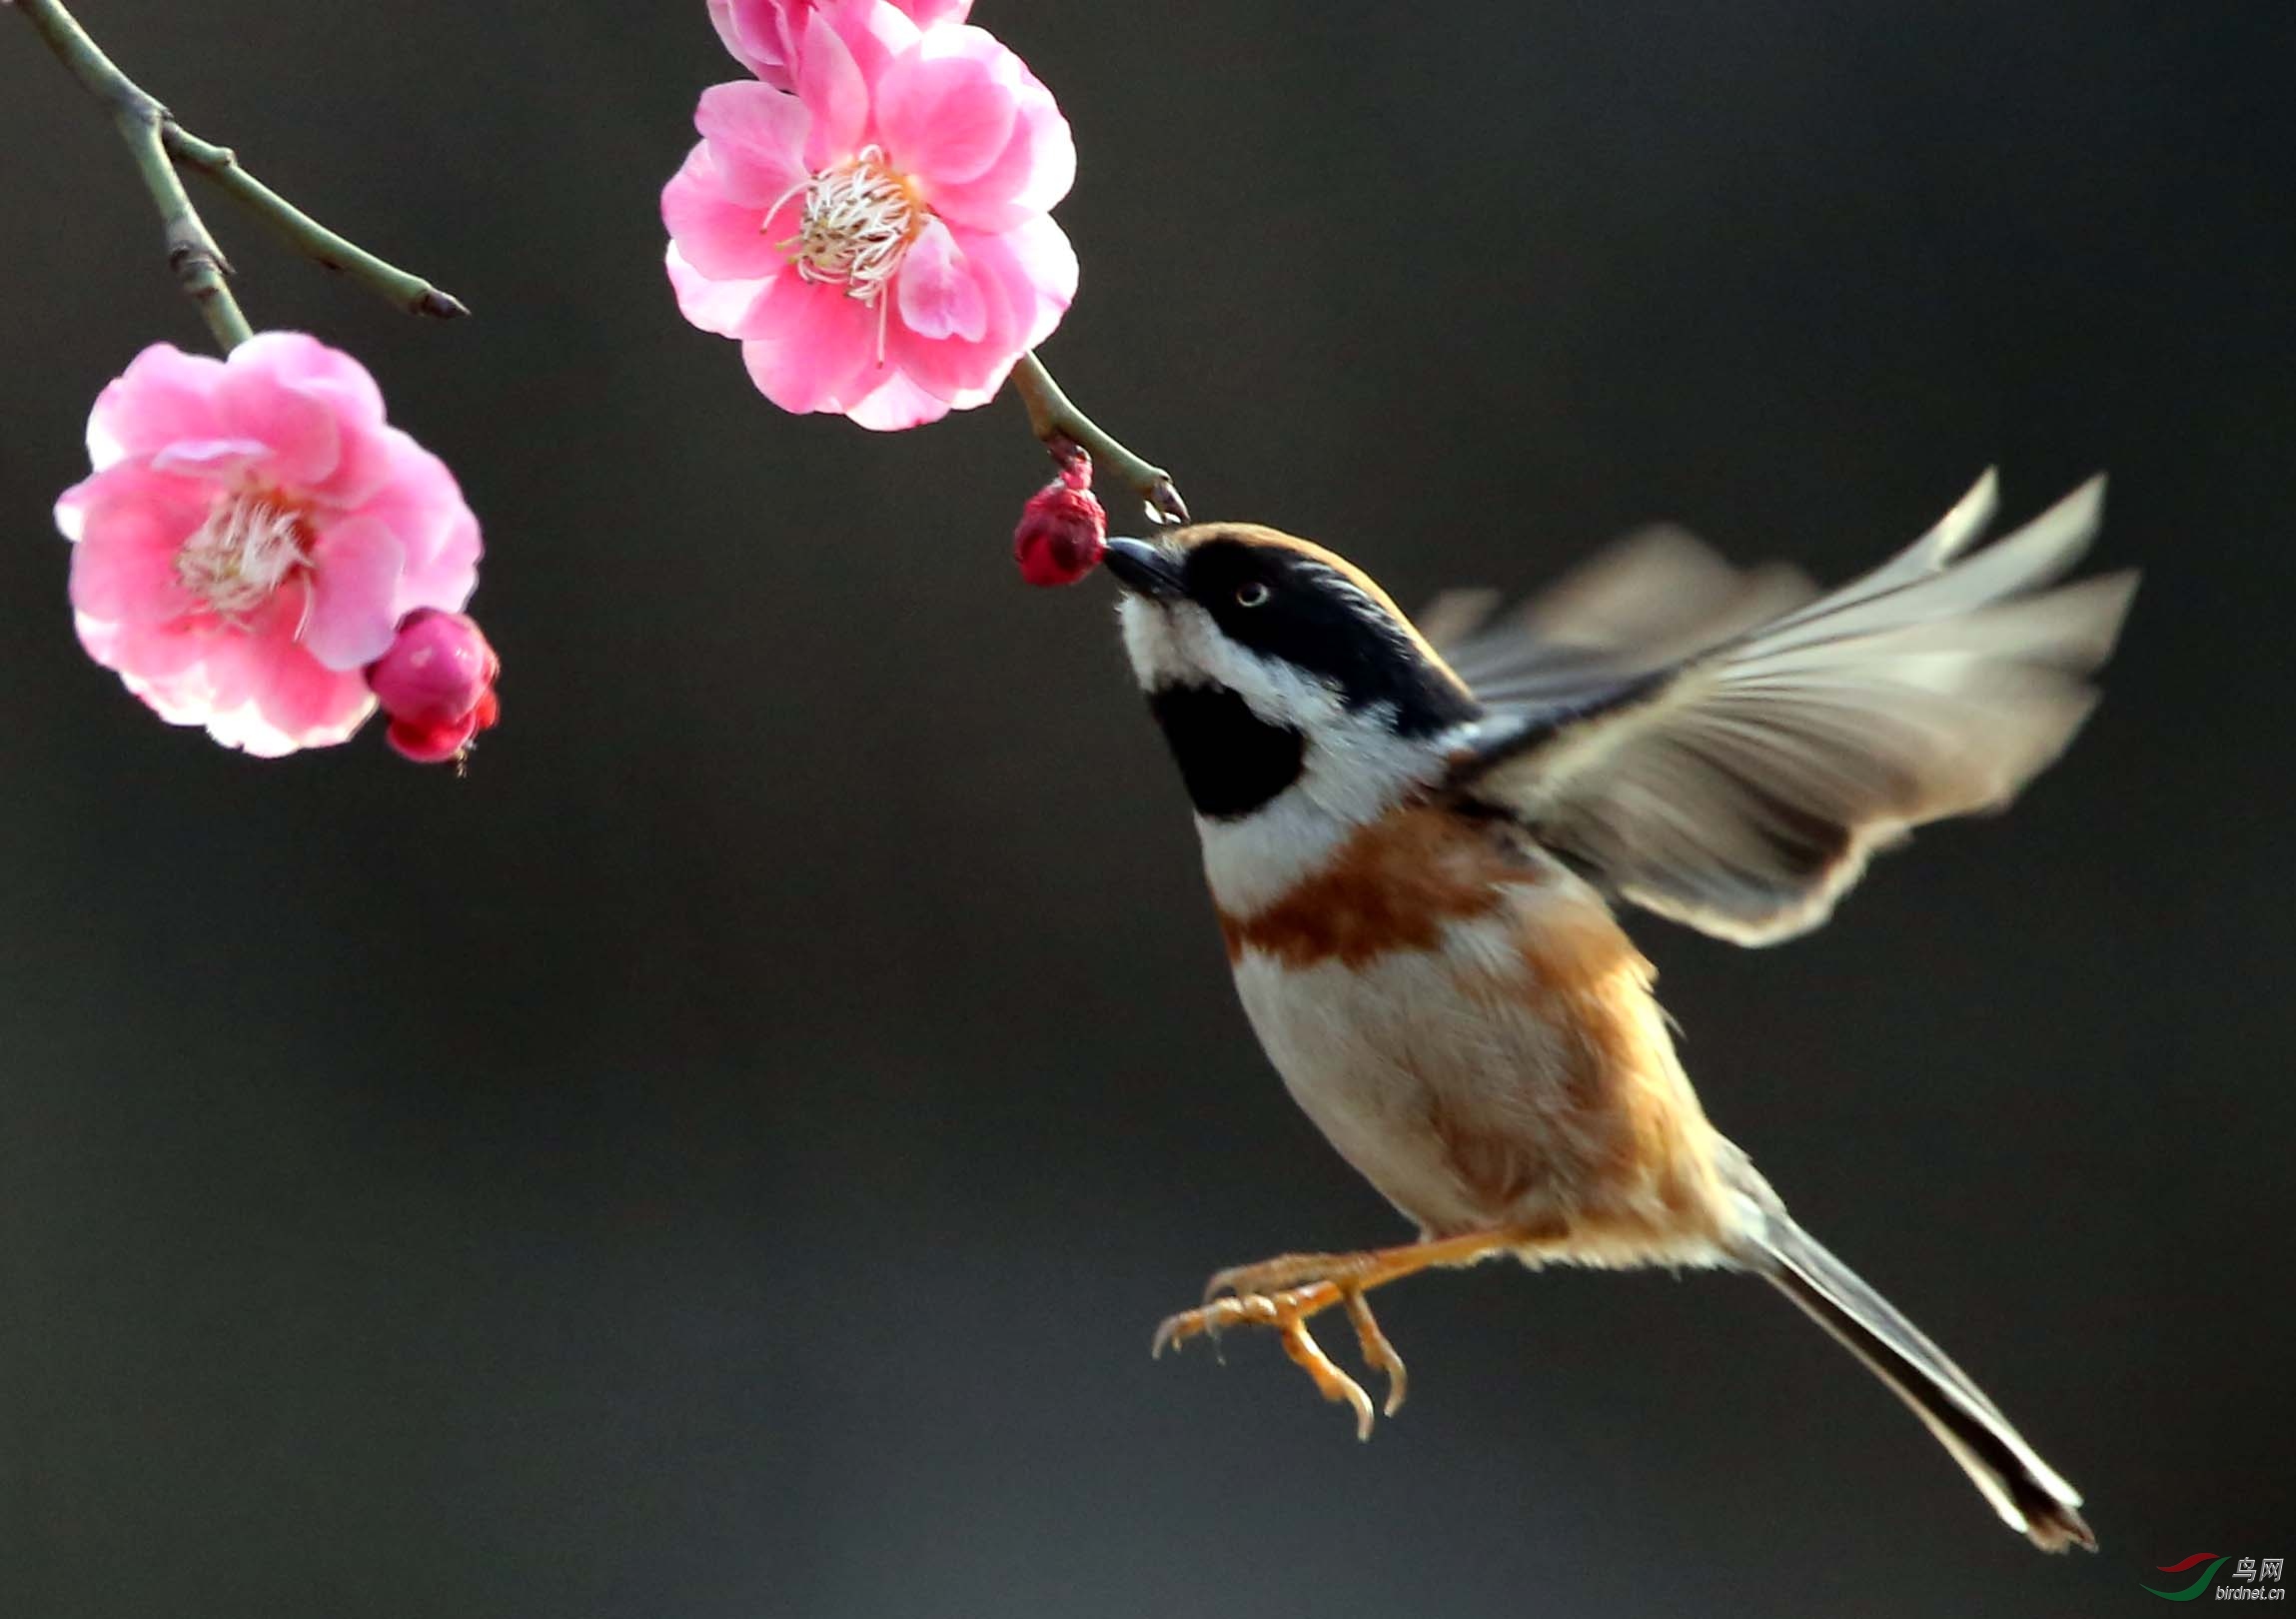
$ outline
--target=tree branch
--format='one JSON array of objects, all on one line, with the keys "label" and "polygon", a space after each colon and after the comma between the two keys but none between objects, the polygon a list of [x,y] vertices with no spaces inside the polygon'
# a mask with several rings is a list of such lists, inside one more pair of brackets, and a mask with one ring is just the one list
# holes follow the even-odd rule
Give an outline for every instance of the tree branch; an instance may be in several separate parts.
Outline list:
[{"label": "tree branch", "polygon": [[228,285],[231,268],[186,192],[176,165],[185,163],[214,181],[229,197],[265,221],[306,257],[354,278],[402,310],[444,319],[469,313],[463,304],[422,279],[391,265],[316,222],[239,167],[232,151],[195,137],[178,125],[165,106],[129,78],[95,43],[60,0],[12,0],[49,48],[114,121],[161,216],[170,266],[217,341],[227,351],[253,334]]},{"label": "tree branch", "polygon": [[113,119],[161,216],[169,265],[221,347],[227,351],[253,334],[227,284],[229,265],[190,200],[165,149],[163,128],[169,120],[165,108],[121,72],[57,0],[17,0],[17,6],[48,46]]},{"label": "tree branch", "polygon": [[1033,432],[1057,462],[1065,462],[1073,450],[1083,449],[1101,471],[1119,478],[1140,496],[1152,521],[1160,523],[1187,523],[1189,513],[1170,475],[1127,449],[1074,406],[1033,352],[1024,354],[1011,373],[1012,384],[1026,409]]},{"label": "tree branch", "polygon": [[467,316],[468,306],[426,280],[388,263],[303,213],[240,166],[233,150],[195,137],[169,117],[162,129],[167,151],[178,162],[194,168],[281,235],[299,253],[326,268],[347,275],[405,312],[442,319]]}]

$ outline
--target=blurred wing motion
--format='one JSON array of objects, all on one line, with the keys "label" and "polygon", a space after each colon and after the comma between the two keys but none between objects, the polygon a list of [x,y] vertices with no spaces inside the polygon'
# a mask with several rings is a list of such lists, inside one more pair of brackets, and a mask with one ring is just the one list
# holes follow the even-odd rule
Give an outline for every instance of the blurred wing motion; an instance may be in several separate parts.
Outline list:
[{"label": "blurred wing motion", "polygon": [[1678,530],[1650,531],[1599,557],[1509,622],[1482,629],[1488,598],[1445,597],[1423,621],[1429,635],[1490,710],[1457,758],[1451,785],[1462,797],[1504,811],[1624,898],[1718,936],[1751,945],[1789,937],[1821,923],[1873,851],[1927,820],[2001,808],[2062,750],[2096,701],[2085,677],[2108,657],[2137,582],[2129,572],[2046,590],[2082,557],[2099,524],[2104,481],[2095,478],[2018,532],[1972,551],[1997,504],[1990,471],[1931,532],[1867,576],[1822,597],[1790,569],[1734,570]]}]

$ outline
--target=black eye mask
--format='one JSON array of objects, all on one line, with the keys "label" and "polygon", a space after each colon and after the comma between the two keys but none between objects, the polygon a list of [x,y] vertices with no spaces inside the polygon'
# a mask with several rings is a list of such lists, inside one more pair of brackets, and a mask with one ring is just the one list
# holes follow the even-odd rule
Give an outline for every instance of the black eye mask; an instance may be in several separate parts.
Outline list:
[{"label": "black eye mask", "polygon": [[[1390,704],[1400,736],[1427,736],[1476,717],[1478,706],[1445,677],[1391,618],[1315,561],[1263,546],[1225,539],[1205,542],[1188,553],[1184,577],[1185,592],[1235,644],[1333,684],[1350,711]],[[1248,607],[1238,593],[1262,590],[1267,594]]]}]

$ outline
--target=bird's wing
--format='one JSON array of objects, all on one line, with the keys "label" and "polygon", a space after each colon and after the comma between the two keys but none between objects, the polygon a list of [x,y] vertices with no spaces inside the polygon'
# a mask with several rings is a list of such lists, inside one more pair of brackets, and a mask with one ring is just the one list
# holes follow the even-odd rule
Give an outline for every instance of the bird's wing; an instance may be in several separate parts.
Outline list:
[{"label": "bird's wing", "polygon": [[2085,552],[2101,516],[2102,479],[2092,480],[2020,531],[1973,550],[1997,500],[1990,472],[1930,533],[1865,577],[1822,596],[1785,571],[1737,572],[1672,531],[1623,544],[1504,627],[1469,631],[1460,598],[1429,616],[1455,643],[1446,653],[1490,709],[1457,754],[1451,784],[1461,797],[1508,814],[1624,898],[1723,938],[1755,945],[1819,925],[1875,848],[1932,819],[2000,808],[2061,752],[2096,700],[2085,678],[2109,656],[2137,580],[2128,572],[2049,589]]}]

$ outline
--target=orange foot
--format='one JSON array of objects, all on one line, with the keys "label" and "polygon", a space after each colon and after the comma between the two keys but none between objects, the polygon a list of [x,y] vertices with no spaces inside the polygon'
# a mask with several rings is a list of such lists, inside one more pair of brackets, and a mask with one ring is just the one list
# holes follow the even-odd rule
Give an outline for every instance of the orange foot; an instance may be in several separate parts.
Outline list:
[{"label": "orange foot", "polygon": [[1528,1233],[1500,1229],[1392,1248],[1335,1254],[1292,1254],[1220,1271],[1208,1282],[1205,1305],[1167,1318],[1154,1335],[1152,1354],[1240,1324],[1274,1327],[1287,1354],[1308,1373],[1326,1399],[1350,1405],[1356,1412],[1359,1439],[1369,1439],[1374,1425],[1374,1407],[1363,1387],[1334,1364],[1309,1331],[1306,1321],[1336,1304],[1346,1307],[1365,1362],[1385,1374],[1389,1386],[1384,1412],[1392,1417],[1403,1403],[1408,1382],[1405,1364],[1379,1326],[1365,1295],[1372,1289],[1430,1267],[1464,1265],[1522,1245]]}]

